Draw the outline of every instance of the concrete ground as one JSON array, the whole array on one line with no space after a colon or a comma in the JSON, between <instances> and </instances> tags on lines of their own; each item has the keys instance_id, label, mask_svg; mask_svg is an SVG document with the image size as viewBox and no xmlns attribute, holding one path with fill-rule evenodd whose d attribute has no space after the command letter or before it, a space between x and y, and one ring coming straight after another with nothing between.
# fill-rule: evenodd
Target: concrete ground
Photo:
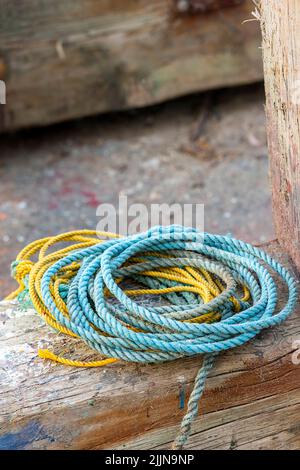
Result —
<instances>
[{"instance_id":1,"label":"concrete ground","mask_svg":"<svg viewBox=\"0 0 300 470\"><path fill-rule=\"evenodd\" d=\"M191 203L203 203L205 207L205 230L223 234L229 232L240 239L258 243L274 237L272 228L263 101L263 89L261 85L194 95L144 110L96 117L42 129L32 130L9 136L0 136L0 299L12 289L15 283L10 277L10 263L25 244L39 237L79 228L95 228L99 219L96 215L96 209L100 203L111 203L117 206L120 194L128 195L128 203Z\"/></svg>"}]
</instances>

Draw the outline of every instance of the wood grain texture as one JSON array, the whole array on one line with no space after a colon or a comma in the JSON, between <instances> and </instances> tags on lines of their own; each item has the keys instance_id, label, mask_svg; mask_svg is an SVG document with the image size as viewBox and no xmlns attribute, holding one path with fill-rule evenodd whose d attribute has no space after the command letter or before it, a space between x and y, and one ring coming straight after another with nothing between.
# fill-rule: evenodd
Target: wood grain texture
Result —
<instances>
[{"instance_id":1,"label":"wood grain texture","mask_svg":"<svg viewBox=\"0 0 300 470\"><path fill-rule=\"evenodd\" d=\"M48 347L58 353L89 359L97 357L78 342L58 334L45 326L33 311L20 312L14 303L1 303L0 311L0 448L27 449L143 449L168 448L178 429L184 410L180 408L180 397L185 396L186 404L201 358L197 357L154 366L119 363L99 369L83 369L67 367L39 359L36 354L37 347ZM259 449L300 448L300 367L292 363L293 343L300 338L300 307L282 326L264 332L249 344L221 355L208 379L198 418L194 424L188 448L241 449ZM286 256L279 251L278 244L274 242L266 248L274 256L291 269ZM281 291L279 298L285 297L285 293Z\"/></svg>"},{"instance_id":2,"label":"wood grain texture","mask_svg":"<svg viewBox=\"0 0 300 470\"><path fill-rule=\"evenodd\" d=\"M25 3L17 0L0 0L0 59L7 87L7 104L4 109L4 118L0 130L10 130L28 126L48 124L102 112L148 105L188 93L223 86L249 83L262 79L262 70L259 26L254 22L242 23L251 17L252 1L246 0L240 5L224 8L214 12L194 15L174 15L173 1L169 0L74 0L59 1L29 0Z\"/></svg>"},{"instance_id":3,"label":"wood grain texture","mask_svg":"<svg viewBox=\"0 0 300 470\"><path fill-rule=\"evenodd\" d=\"M263 37L263 48L265 79L268 140L270 159L270 171L272 183L274 221L277 236L284 249L291 255L296 265L300 270L300 122L299 118L300 108L300 2L296 0L285 2L279 2L275 0L261 0L261 21Z\"/></svg>"}]
</instances>

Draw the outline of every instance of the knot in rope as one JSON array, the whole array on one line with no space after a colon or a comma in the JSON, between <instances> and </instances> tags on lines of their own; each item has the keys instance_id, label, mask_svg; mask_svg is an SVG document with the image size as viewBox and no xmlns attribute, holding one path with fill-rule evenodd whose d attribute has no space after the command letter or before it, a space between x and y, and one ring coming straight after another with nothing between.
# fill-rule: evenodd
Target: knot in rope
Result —
<instances>
[{"instance_id":1,"label":"knot in rope","mask_svg":"<svg viewBox=\"0 0 300 470\"><path fill-rule=\"evenodd\" d=\"M31 269L34 264L32 261L28 260L16 260L11 263L11 273L13 278L17 280L18 279L24 279L26 275L28 275L29 274Z\"/></svg>"},{"instance_id":2,"label":"knot in rope","mask_svg":"<svg viewBox=\"0 0 300 470\"><path fill-rule=\"evenodd\" d=\"M29 274L34 264L31 260L24 260L20 259L15 261L11 263L11 274L14 279L18 282L19 288L8 297L16 298L20 301L20 306L24 308L28 308L32 305L29 294L28 290Z\"/></svg>"},{"instance_id":3,"label":"knot in rope","mask_svg":"<svg viewBox=\"0 0 300 470\"><path fill-rule=\"evenodd\" d=\"M264 329L280 324L293 310L297 297L296 281L285 268L263 251L251 245L227 236L215 235L180 226L155 227L144 233L121 238L117 235L84 230L69 233L36 241L24 249L18 257L22 262L16 266L20 286L17 292L24 287L24 276L28 276L28 290L32 304L45 321L59 331L82 340L105 359L91 362L75 361L57 356L48 350L38 351L41 357L74 366L93 367L100 366L119 360L141 363L157 363L202 354L203 358L179 433L173 445L174 449L181 449L190 434L192 421L198 414L199 399L203 392L206 377L218 353L241 345L252 339ZM274 273L286 284L288 291L286 305L280 310L277 305L277 283ZM49 253L57 243L72 243L65 247ZM149 295L157 296L158 301L150 304L145 301ZM38 252L38 260L34 263L28 259ZM137 301L136 296L142 296L143 302ZM103 241L99 236L110 238Z\"/></svg>"}]
</instances>

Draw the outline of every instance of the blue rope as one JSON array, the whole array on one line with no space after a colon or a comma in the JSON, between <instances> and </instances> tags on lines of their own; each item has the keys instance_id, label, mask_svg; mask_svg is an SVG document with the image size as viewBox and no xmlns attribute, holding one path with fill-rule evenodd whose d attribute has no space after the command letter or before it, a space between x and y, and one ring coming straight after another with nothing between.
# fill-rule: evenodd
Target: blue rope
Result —
<instances>
[{"instance_id":1,"label":"blue rope","mask_svg":"<svg viewBox=\"0 0 300 470\"><path fill-rule=\"evenodd\" d=\"M41 283L42 300L58 322L79 336L93 349L106 356L134 362L151 363L174 360L180 357L204 354L203 364L197 375L194 388L189 400L187 413L182 422L180 432L172 448L181 449L189 435L192 421L198 412L198 404L204 388L205 380L218 353L242 345L252 339L264 329L278 325L288 317L294 309L297 299L296 281L284 267L260 249L231 237L199 232L195 229L178 226L155 227L142 234L110 240L90 247L72 252L52 265L44 274ZM171 281L145 278L139 273L157 266L161 267L180 266L202 267L216 276L227 286L223 292L207 304L200 302L198 296L186 293L184 297L176 294L168 295L173 305L142 305L126 295L116 281L118 277L134 278L152 287L172 285ZM69 314L69 319L57 307L49 289L50 282L64 268L74 262L79 262L81 266L69 285L62 287L61 293L66 302ZM220 321L212 324L183 322L184 318L190 318L216 311L222 315ZM277 284L274 274L286 284L288 291L286 304L281 310L277 310ZM240 302L241 310L237 314L229 297L241 298L240 285L245 285L251 293L251 302ZM144 262L131 265L125 263L142 252ZM106 287L119 302L114 303L103 293ZM158 258L152 253L172 254L172 258ZM137 331L127 326L132 326L144 331Z\"/></svg>"}]
</instances>

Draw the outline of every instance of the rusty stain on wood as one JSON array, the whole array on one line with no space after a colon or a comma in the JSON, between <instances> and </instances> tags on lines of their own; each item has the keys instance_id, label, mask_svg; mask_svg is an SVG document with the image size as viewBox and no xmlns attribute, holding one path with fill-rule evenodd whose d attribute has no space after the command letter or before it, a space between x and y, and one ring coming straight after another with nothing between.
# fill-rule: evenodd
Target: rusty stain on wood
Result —
<instances>
[{"instance_id":1,"label":"rusty stain on wood","mask_svg":"<svg viewBox=\"0 0 300 470\"><path fill-rule=\"evenodd\" d=\"M201 363L200 357L156 365L140 365L120 363L97 369L79 369L66 367L37 358L37 347L47 347L57 352L76 350L75 356L83 358L94 356L84 344L55 333L32 311L19 312L16 304L0 303L0 355L1 359L0 376L0 447L24 449L139 449L168 448L178 430L178 426L184 413L183 402L187 403L195 375ZM300 308L282 326L263 332L256 340L220 356L209 378L201 404L199 417L194 425L188 448L218 448L227 449L233 446L237 449L250 448L291 449L300 447L300 429L299 425L300 407L300 380L299 367L292 363L291 357L295 337L300 336ZM277 241L263 247L279 261L292 269L286 256L279 250ZM279 290L279 305L286 294Z\"/></svg>"}]
</instances>

